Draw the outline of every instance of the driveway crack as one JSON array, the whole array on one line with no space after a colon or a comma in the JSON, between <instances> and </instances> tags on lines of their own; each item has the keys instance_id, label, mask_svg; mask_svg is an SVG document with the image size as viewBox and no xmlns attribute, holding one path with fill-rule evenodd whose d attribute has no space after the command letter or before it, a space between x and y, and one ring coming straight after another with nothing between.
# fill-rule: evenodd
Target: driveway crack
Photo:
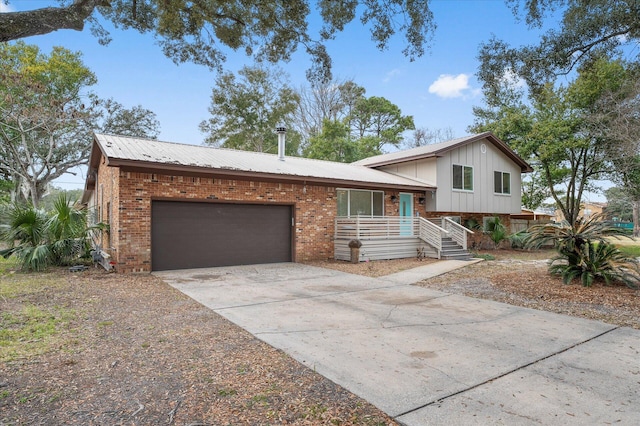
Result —
<instances>
[{"instance_id":1,"label":"driveway crack","mask_svg":"<svg viewBox=\"0 0 640 426\"><path fill-rule=\"evenodd\" d=\"M453 397L467 392L506 376L556 356L610 333L620 328L620 326L616 326L587 339L576 343L572 345L535 360L493 377L469 387L450 394L404 412L399 414L394 417L396 420L401 417L415 412L432 405L436 404Z\"/></svg>"}]
</instances>

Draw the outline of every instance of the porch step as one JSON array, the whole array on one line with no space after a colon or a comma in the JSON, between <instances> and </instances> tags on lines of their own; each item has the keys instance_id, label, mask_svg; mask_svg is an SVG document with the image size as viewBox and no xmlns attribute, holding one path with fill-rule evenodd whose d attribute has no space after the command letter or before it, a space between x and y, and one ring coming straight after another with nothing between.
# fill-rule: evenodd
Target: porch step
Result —
<instances>
[{"instance_id":1,"label":"porch step","mask_svg":"<svg viewBox=\"0 0 640 426\"><path fill-rule=\"evenodd\" d=\"M440 258L446 260L467 260L471 258L471 254L466 250L465 250L459 245L449 237L443 237L442 240L442 248L440 254Z\"/></svg>"}]
</instances>

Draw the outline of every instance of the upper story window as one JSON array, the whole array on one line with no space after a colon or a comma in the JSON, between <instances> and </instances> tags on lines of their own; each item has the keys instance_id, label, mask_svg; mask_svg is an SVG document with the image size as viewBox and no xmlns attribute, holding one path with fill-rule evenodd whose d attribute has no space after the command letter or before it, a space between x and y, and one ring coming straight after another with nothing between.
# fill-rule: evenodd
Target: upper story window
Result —
<instances>
[{"instance_id":1,"label":"upper story window","mask_svg":"<svg viewBox=\"0 0 640 426\"><path fill-rule=\"evenodd\" d=\"M494 192L498 194L511 194L510 173L506 172L494 171Z\"/></svg>"},{"instance_id":2,"label":"upper story window","mask_svg":"<svg viewBox=\"0 0 640 426\"><path fill-rule=\"evenodd\" d=\"M473 191L473 168L470 166L457 165L455 163L453 166L453 189L463 190L468 191Z\"/></svg>"},{"instance_id":3,"label":"upper story window","mask_svg":"<svg viewBox=\"0 0 640 426\"><path fill-rule=\"evenodd\" d=\"M384 191L359 190L353 189L337 189L337 198L338 216L384 216L384 211L383 207Z\"/></svg>"}]
</instances>

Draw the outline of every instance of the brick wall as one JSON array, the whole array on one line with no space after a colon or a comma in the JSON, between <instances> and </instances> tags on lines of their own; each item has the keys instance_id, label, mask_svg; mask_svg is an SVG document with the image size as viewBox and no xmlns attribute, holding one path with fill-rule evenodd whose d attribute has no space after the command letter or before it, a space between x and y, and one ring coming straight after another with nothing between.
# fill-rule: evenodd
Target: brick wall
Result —
<instances>
[{"instance_id":1,"label":"brick wall","mask_svg":"<svg viewBox=\"0 0 640 426\"><path fill-rule=\"evenodd\" d=\"M92 206L96 211L98 221L105 223L109 226L109 231L102 233L99 243L102 247L102 249L114 257L118 251L119 241L116 237L119 226L119 218L117 213L119 202L119 194L117 190L119 183L119 170L116 168L104 166L105 160L102 156L98 172L96 186L94 193L94 205Z\"/></svg>"},{"instance_id":2,"label":"brick wall","mask_svg":"<svg viewBox=\"0 0 640 426\"><path fill-rule=\"evenodd\" d=\"M234 201L253 203L267 203L290 204L294 206L295 224L295 262L333 258L333 248L334 218L337 211L334 187L235 180L198 177L174 176L126 171L121 169L118 174L119 192L111 203L116 206L112 228L113 240L117 240L113 256L117 262L117 270L121 272L137 272L150 271L151 265L151 200L156 199L206 200L211 202Z\"/></svg>"}]
</instances>

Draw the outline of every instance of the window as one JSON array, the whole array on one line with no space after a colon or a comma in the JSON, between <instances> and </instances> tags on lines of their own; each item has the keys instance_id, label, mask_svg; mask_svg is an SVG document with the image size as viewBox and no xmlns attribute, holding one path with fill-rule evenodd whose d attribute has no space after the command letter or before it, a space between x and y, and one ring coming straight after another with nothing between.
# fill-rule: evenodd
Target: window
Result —
<instances>
[{"instance_id":1,"label":"window","mask_svg":"<svg viewBox=\"0 0 640 426\"><path fill-rule=\"evenodd\" d=\"M468 191L473 191L473 168L470 166L455 165L454 163L453 168L453 189L463 190Z\"/></svg>"},{"instance_id":2,"label":"window","mask_svg":"<svg viewBox=\"0 0 640 426\"><path fill-rule=\"evenodd\" d=\"M498 194L510 194L510 173L497 171L494 171L494 192Z\"/></svg>"},{"instance_id":3,"label":"window","mask_svg":"<svg viewBox=\"0 0 640 426\"><path fill-rule=\"evenodd\" d=\"M384 216L383 207L384 191L355 190L354 189L337 189L337 211L338 216Z\"/></svg>"}]
</instances>

